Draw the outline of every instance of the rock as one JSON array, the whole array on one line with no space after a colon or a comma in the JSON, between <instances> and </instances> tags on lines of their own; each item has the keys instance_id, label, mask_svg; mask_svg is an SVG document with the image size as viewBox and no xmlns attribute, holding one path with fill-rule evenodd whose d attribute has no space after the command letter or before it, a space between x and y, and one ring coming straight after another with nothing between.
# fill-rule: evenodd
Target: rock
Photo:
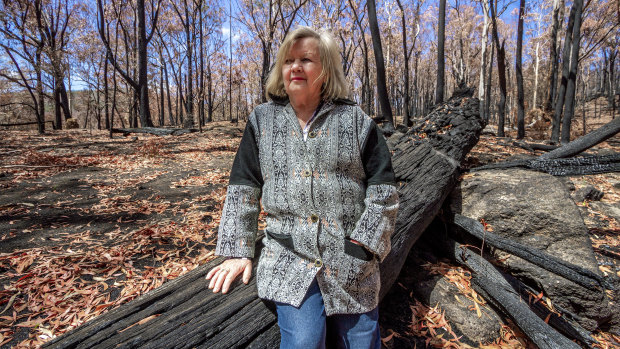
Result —
<instances>
[{"instance_id":1,"label":"rock","mask_svg":"<svg viewBox=\"0 0 620 349\"><path fill-rule=\"evenodd\" d=\"M429 244L428 239L441 235L444 226L439 220L435 220L425 231L421 240L411 250L401 276L406 287L412 291L416 299L430 307L438 305L444 313L446 319L450 324L454 333L461 337L459 342L475 347L482 343L491 343L500 337L501 326L504 322L502 317L490 305L479 305L482 317L478 317L474 304L465 294L461 293L455 284L449 282L447 278L434 273L427 267L430 265L439 266L441 261L436 258L442 252L433 249ZM402 278L403 273L406 277Z\"/></svg>"},{"instance_id":2,"label":"rock","mask_svg":"<svg viewBox=\"0 0 620 349\"><path fill-rule=\"evenodd\" d=\"M600 214L607 217L613 218L620 223L620 203L616 202L617 203L594 202L591 202L589 205L591 209Z\"/></svg>"},{"instance_id":3,"label":"rock","mask_svg":"<svg viewBox=\"0 0 620 349\"><path fill-rule=\"evenodd\" d=\"M487 125L482 131L481 135L485 135L496 136L497 128L491 125Z\"/></svg>"},{"instance_id":4,"label":"rock","mask_svg":"<svg viewBox=\"0 0 620 349\"><path fill-rule=\"evenodd\" d=\"M563 183L570 192L574 192L576 189L576 187L574 183L569 177L562 176L560 177L555 177Z\"/></svg>"},{"instance_id":5,"label":"rock","mask_svg":"<svg viewBox=\"0 0 620 349\"><path fill-rule=\"evenodd\" d=\"M451 194L450 205L452 211L476 219L482 219L499 235L539 249L552 255L600 274L588 234L588 230L577 206L572 199L565 185L553 176L547 174L519 169L497 171L493 170L476 172L465 176L459 187ZM604 291L593 292L553 274L517 257L501 251L495 251L496 256L506 271L536 289L541 290L555 305L580 316L578 320L583 327L591 331L611 322L612 316L619 316L613 311Z\"/></svg>"},{"instance_id":6,"label":"rock","mask_svg":"<svg viewBox=\"0 0 620 349\"><path fill-rule=\"evenodd\" d=\"M474 346L481 342L484 343L489 343L500 337L501 324L504 322L489 305L479 305L482 317L478 317L474 306L474 302L459 292L456 286L447 281L443 276L435 276L417 283L413 289L416 298L432 307L438 304L443 311L453 330L457 336L462 336L459 340L463 343Z\"/></svg>"},{"instance_id":7,"label":"rock","mask_svg":"<svg viewBox=\"0 0 620 349\"><path fill-rule=\"evenodd\" d=\"M604 193L590 185L577 189L572 195L573 199L576 203L580 203L586 201L599 201L603 197Z\"/></svg>"}]
</instances>

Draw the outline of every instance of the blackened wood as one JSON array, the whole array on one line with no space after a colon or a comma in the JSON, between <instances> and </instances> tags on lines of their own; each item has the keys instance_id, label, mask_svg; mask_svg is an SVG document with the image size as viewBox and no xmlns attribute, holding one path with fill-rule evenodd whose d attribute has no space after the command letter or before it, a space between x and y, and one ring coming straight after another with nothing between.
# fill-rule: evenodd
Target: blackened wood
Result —
<instances>
[{"instance_id":1,"label":"blackened wood","mask_svg":"<svg viewBox=\"0 0 620 349\"><path fill-rule=\"evenodd\" d=\"M549 151L554 150L558 148L558 146L554 145L541 144L537 143L529 143L522 141L514 141L511 145L517 146L530 151L541 150L545 151Z\"/></svg>"},{"instance_id":2,"label":"blackened wood","mask_svg":"<svg viewBox=\"0 0 620 349\"><path fill-rule=\"evenodd\" d=\"M529 338L541 349L573 348L577 349L581 347L570 340L551 327L536 315L521 298L520 294L515 290L495 267L479 255L453 240L447 239L446 248L451 258L472 270L472 283L484 290L485 299L493 299L492 303L506 313L525 334Z\"/></svg>"},{"instance_id":3,"label":"blackened wood","mask_svg":"<svg viewBox=\"0 0 620 349\"><path fill-rule=\"evenodd\" d=\"M575 14L575 6L572 6L569 16L563 50L562 59L562 73L555 106L554 107L554 114L552 120L552 128L551 141L555 143L559 142L561 120L565 99L566 89L569 77L570 52Z\"/></svg>"},{"instance_id":4,"label":"blackened wood","mask_svg":"<svg viewBox=\"0 0 620 349\"><path fill-rule=\"evenodd\" d=\"M603 156L587 156L564 159L541 159L541 158L518 160L489 164L471 169L471 171L476 171L496 169L503 169L519 167L548 173L555 176L585 175L616 172L620 171L620 154L612 154Z\"/></svg>"},{"instance_id":5,"label":"blackened wood","mask_svg":"<svg viewBox=\"0 0 620 349\"><path fill-rule=\"evenodd\" d=\"M453 223L468 233L483 241L485 245L489 245L519 257L557 275L561 276L586 288L592 290L600 291L600 288L613 289L613 286L602 277L591 271L582 267L564 261L545 252L499 236L491 232L485 230L481 223L474 219L458 214L454 214Z\"/></svg>"},{"instance_id":6,"label":"blackened wood","mask_svg":"<svg viewBox=\"0 0 620 349\"><path fill-rule=\"evenodd\" d=\"M214 294L208 288L208 281L204 280L206 273L214 266L221 263L222 259L218 258L197 268L185 275L166 283L160 287L126 304L84 324L76 329L45 344L46 348L165 348L173 347L188 348L196 347L223 348L246 347L253 343L257 347L273 347L274 336L272 327L275 323L275 316L262 301L257 298L255 278L247 285L238 282L228 295ZM139 325L139 322L148 318L152 319ZM278 333L276 345L280 342Z\"/></svg>"},{"instance_id":7,"label":"blackened wood","mask_svg":"<svg viewBox=\"0 0 620 349\"><path fill-rule=\"evenodd\" d=\"M564 158L570 157L580 153L612 137L620 132L620 118L616 118L597 129L557 149L545 154L541 155L541 159Z\"/></svg>"},{"instance_id":8,"label":"blackened wood","mask_svg":"<svg viewBox=\"0 0 620 349\"><path fill-rule=\"evenodd\" d=\"M15 126L33 125L37 125L40 123L38 122L25 122L21 123L6 123L0 124L0 126L6 127ZM52 123L53 126L54 124L54 122L52 121L45 121L45 123Z\"/></svg>"},{"instance_id":9,"label":"blackened wood","mask_svg":"<svg viewBox=\"0 0 620 349\"><path fill-rule=\"evenodd\" d=\"M400 186L400 206L395 231L392 236L392 250L381 265L381 278L382 282L381 299L387 293L398 276L410 249L440 210L444 200L453 189L458 181L460 165L469 151L475 146L484 127L484 122L479 113L479 103L477 98L471 98L474 92L473 88L455 91L456 96L435 108L427 117L419 121L405 134L396 139L392 138L387 144L391 147L394 171Z\"/></svg>"},{"instance_id":10,"label":"blackened wood","mask_svg":"<svg viewBox=\"0 0 620 349\"><path fill-rule=\"evenodd\" d=\"M581 33L582 13L584 0L573 0L573 8L576 8L574 23L572 31L571 53L568 80L565 97L564 115L562 119L561 140L562 145L570 142L570 132L572 120L574 116L577 75L578 74L577 70L579 59L579 54Z\"/></svg>"},{"instance_id":11,"label":"blackened wood","mask_svg":"<svg viewBox=\"0 0 620 349\"><path fill-rule=\"evenodd\" d=\"M537 299L539 292L535 290L509 274L504 274L508 282L512 285L514 289L518 290L523 300L527 300L527 302L535 314L561 333L569 338L575 339L584 345L590 347L599 342L592 337L592 333L582 327L576 320L579 316L568 311L556 304L553 304L553 312L542 302L547 302L547 298L543 296Z\"/></svg>"}]
</instances>

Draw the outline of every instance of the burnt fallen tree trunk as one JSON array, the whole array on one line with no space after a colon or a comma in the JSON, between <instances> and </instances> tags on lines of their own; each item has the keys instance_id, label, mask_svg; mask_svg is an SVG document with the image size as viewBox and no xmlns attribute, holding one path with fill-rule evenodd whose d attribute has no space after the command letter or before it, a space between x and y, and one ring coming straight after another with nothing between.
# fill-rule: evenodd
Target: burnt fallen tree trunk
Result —
<instances>
[{"instance_id":1,"label":"burnt fallen tree trunk","mask_svg":"<svg viewBox=\"0 0 620 349\"><path fill-rule=\"evenodd\" d=\"M171 135L175 136L178 135L196 132L200 131L197 129L173 128L165 128L145 127L140 128L113 128L111 133L122 133L125 137L133 133L143 133L156 135L160 136Z\"/></svg>"},{"instance_id":2,"label":"burnt fallen tree trunk","mask_svg":"<svg viewBox=\"0 0 620 349\"><path fill-rule=\"evenodd\" d=\"M459 214L454 215L453 223L464 231L482 241L484 245L492 246L519 257L538 266L565 278L589 289L593 289L597 287L609 289L613 290L614 288L607 280L591 271L577 265L572 264L550 255L542 251L499 236L491 232L485 230L481 223L471 218L463 216Z\"/></svg>"},{"instance_id":3,"label":"burnt fallen tree trunk","mask_svg":"<svg viewBox=\"0 0 620 349\"><path fill-rule=\"evenodd\" d=\"M382 287L380 297L384 297L398 276L409 251L440 210L445 199L457 184L460 173L460 165L469 151L476 145L485 123L480 116L478 106L478 99L470 98L472 91L466 90L455 90L455 97L437 107L425 118L412 127L406 134L395 134L389 141L395 175L400 185L400 204L395 231L392 236L392 250L381 265L381 273Z\"/></svg>"},{"instance_id":4,"label":"burnt fallen tree trunk","mask_svg":"<svg viewBox=\"0 0 620 349\"><path fill-rule=\"evenodd\" d=\"M242 347L269 348L277 347L279 343L279 329L276 323L276 318L266 305L257 298L256 286L253 282L247 285L237 282L233 290L227 295L215 294L207 287L208 283L204 278L211 268L222 262L222 258L217 258L118 308L112 310L72 331L45 344L46 348L199 348L238 348Z\"/></svg>"},{"instance_id":5,"label":"burnt fallen tree trunk","mask_svg":"<svg viewBox=\"0 0 620 349\"><path fill-rule=\"evenodd\" d=\"M494 169L523 168L547 173L556 176L585 175L616 172L620 171L620 154L611 154L613 155L593 156L584 156L572 158L547 159L537 158L503 162L481 166L471 169L471 171L478 171Z\"/></svg>"},{"instance_id":6,"label":"burnt fallen tree trunk","mask_svg":"<svg viewBox=\"0 0 620 349\"><path fill-rule=\"evenodd\" d=\"M545 303L548 299L535 291L535 290L509 274L503 274L508 282L512 285L514 289L518 291L523 300L527 300L530 308L536 315L568 338L572 338L586 346L590 347L599 342L592 337L592 333L582 327L575 319L576 315L562 308L556 304L553 305L553 310L549 309Z\"/></svg>"},{"instance_id":7,"label":"burnt fallen tree trunk","mask_svg":"<svg viewBox=\"0 0 620 349\"><path fill-rule=\"evenodd\" d=\"M568 348L580 348L580 346L570 340L551 327L542 319L537 316L522 299L520 294L510 284L498 270L489 262L478 254L473 252L466 246L447 238L445 248L450 257L472 270L472 283L477 291L486 299L512 319L515 323L534 343L538 348L545 349Z\"/></svg>"},{"instance_id":8,"label":"burnt fallen tree trunk","mask_svg":"<svg viewBox=\"0 0 620 349\"><path fill-rule=\"evenodd\" d=\"M280 336L275 316L264 303L258 299L254 277L247 286L237 282L227 296L211 294L204 277L210 268L220 263L222 259L216 259L178 278L47 343L44 348L157 348L168 347L191 348L235 348L242 347L271 348L279 346ZM390 253L381 265L382 297L386 294L398 276L410 249L440 210L445 199L457 184L460 173L459 168L466 155L475 145L484 126L478 110L479 101L471 97L474 90L466 90L435 109L405 134L397 133L387 142L393 154L393 166L400 185L400 207ZM259 246L254 256L261 254Z\"/></svg>"}]
</instances>

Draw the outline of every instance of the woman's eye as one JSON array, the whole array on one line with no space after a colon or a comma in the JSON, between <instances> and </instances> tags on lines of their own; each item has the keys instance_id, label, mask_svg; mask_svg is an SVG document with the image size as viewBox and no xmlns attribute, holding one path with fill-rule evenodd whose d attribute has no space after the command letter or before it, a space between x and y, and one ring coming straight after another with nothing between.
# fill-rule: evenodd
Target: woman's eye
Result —
<instances>
[{"instance_id":1,"label":"woman's eye","mask_svg":"<svg viewBox=\"0 0 620 349\"><path fill-rule=\"evenodd\" d=\"M292 62L292 60L290 59L285 59L284 64L291 64Z\"/></svg>"}]
</instances>

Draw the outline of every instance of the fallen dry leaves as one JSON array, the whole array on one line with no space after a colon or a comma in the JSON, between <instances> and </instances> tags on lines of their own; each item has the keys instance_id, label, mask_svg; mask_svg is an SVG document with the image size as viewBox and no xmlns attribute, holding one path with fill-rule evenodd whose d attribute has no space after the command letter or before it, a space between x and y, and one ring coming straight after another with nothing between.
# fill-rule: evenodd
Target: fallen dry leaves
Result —
<instances>
[{"instance_id":1,"label":"fallen dry leaves","mask_svg":"<svg viewBox=\"0 0 620 349\"><path fill-rule=\"evenodd\" d=\"M239 142L239 137L190 135L174 137L139 136L135 143L120 140L121 146L111 150L96 145L110 142L103 133L94 136L86 133L63 131L56 135L39 136L25 132L5 132L1 150L8 154L2 161L2 170L12 176L10 180L1 182L6 189L28 180L40 180L43 185L55 185L46 179L61 172L89 166L110 170L106 180L83 178L87 186L96 190L98 202L88 207L71 207L77 196L69 195L48 207L72 209L89 216L119 217L115 228L100 232L90 223L78 225L78 232L60 232L47 240L57 242L51 246L33 246L0 254L0 346L9 345L21 348L35 347L155 288L170 280L186 273L213 258L215 231L219 221L232 156ZM171 187L188 194L179 201L163 200L156 195L144 199L125 194L137 186L154 180L172 171L171 165L194 170L195 174L172 183ZM0 206L0 216L26 216L39 205L24 202ZM81 143L95 143L87 149L59 147L54 150L54 144ZM192 196L191 189L199 186L215 188L208 193ZM34 221L32 227L21 231L27 233L44 227ZM55 225L48 227L60 229L76 225L69 222ZM0 240L13 238L17 232L0 234ZM133 229L121 228L120 223L132 224ZM207 169L215 159L222 163ZM137 216L138 220L127 220L124 216ZM19 143L18 150L6 150Z\"/></svg>"}]
</instances>

